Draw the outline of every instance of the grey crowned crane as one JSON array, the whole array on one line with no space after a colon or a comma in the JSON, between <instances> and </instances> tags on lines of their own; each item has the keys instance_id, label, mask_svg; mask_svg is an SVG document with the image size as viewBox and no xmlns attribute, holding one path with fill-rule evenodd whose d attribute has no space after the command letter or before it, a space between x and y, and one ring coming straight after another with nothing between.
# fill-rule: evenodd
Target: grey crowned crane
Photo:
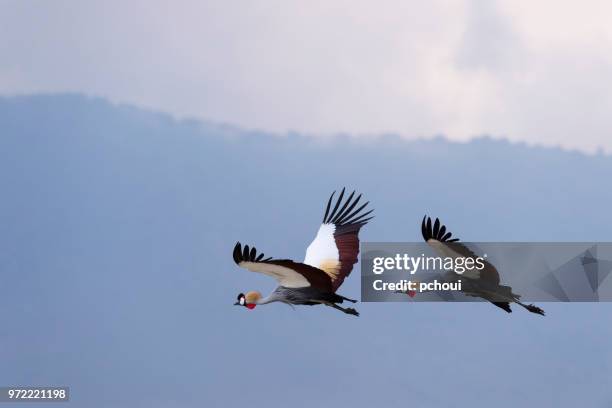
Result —
<instances>
[{"instance_id":1,"label":"grey crowned crane","mask_svg":"<svg viewBox=\"0 0 612 408\"><path fill-rule=\"evenodd\" d=\"M518 304L530 312L542 315L546 313L540 308L531 304L527 305L520 301L520 295L514 294L511 287L500 284L500 277L496 268L490 263L485 260L482 270L474 269L460 275L453 271L447 272L445 279L450 282L462 278L462 292L468 296L478 297L488 301L507 312L511 313L510 303ZM441 256L457 258L457 257L474 258L478 257L468 247L459 242L459 238L452 238L452 233L447 231L446 227L440 223L438 217L433 224L431 218L425 216L422 221L421 230L424 239L433 250ZM415 295L411 292L410 297Z\"/></svg>"},{"instance_id":2,"label":"grey crowned crane","mask_svg":"<svg viewBox=\"0 0 612 408\"><path fill-rule=\"evenodd\" d=\"M321 225L315 238L307 248L305 258L302 263L287 259L264 258L263 253L258 255L256 249L247 245L243 247L240 242L236 243L233 253L233 258L237 265L250 271L261 273L273 277L278 283L277 288L266 298L256 291L238 294L236 305L252 309L257 306L274 302L281 302L292 305L315 305L322 304L352 315L359 316L354 308L338 306L345 301L355 303L356 301L335 293L349 274L358 260L359 246L358 232L373 216L367 217L373 210L365 211L368 202L357 207L362 195L355 196L355 190L343 201L345 190L344 188L331 208L335 192L330 196Z\"/></svg>"}]
</instances>

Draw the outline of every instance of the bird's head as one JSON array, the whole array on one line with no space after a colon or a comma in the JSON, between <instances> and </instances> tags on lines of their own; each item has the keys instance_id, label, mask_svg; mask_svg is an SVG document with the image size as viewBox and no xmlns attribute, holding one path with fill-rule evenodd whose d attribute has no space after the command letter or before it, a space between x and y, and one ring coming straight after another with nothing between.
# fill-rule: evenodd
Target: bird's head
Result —
<instances>
[{"instance_id":1,"label":"bird's head","mask_svg":"<svg viewBox=\"0 0 612 408\"><path fill-rule=\"evenodd\" d=\"M241 293L237 296L237 302L233 305L243 306L251 310L255 308L260 298L261 300L261 294L256 291L250 291L245 294Z\"/></svg>"},{"instance_id":2,"label":"bird's head","mask_svg":"<svg viewBox=\"0 0 612 408\"><path fill-rule=\"evenodd\" d=\"M418 288L420 284L420 281L412 281L413 283L412 287L406 290L396 290L395 293L405 294L411 298L413 298L417 295L418 291Z\"/></svg>"},{"instance_id":3,"label":"bird's head","mask_svg":"<svg viewBox=\"0 0 612 408\"><path fill-rule=\"evenodd\" d=\"M414 298L416 296L417 292L418 291L412 290L396 290L395 293L402 294L409 296L410 298Z\"/></svg>"}]
</instances>

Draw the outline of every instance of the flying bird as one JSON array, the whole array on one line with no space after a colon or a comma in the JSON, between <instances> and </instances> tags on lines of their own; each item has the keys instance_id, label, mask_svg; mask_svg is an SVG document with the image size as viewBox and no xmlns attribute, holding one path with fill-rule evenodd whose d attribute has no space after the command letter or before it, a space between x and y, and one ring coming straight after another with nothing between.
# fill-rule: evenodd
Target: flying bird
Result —
<instances>
[{"instance_id":1,"label":"flying bird","mask_svg":"<svg viewBox=\"0 0 612 408\"><path fill-rule=\"evenodd\" d=\"M500 276L494 265L482 258L484 266L481 270L475 269L459 274L453 271L446 272L445 280L452 281L462 280L461 291L468 296L478 297L488 301L507 312L512 313L510 303L518 304L530 312L542 315L546 314L542 309L532 304L526 304L520 301L520 295L514 294L511 287L500 284ZM422 221L421 229L424 240L441 256L456 258L460 257L477 259L477 256L468 247L459 242L459 238L452 238L452 233L447 231L446 226L442 225L437 217L433 225L430 217L425 216ZM414 292L408 294L414 297Z\"/></svg>"},{"instance_id":2,"label":"flying bird","mask_svg":"<svg viewBox=\"0 0 612 408\"><path fill-rule=\"evenodd\" d=\"M257 290L238 294L236 305L252 309L257 306L274 302L281 302L291 305L315 305L322 304L336 309L348 314L358 316L359 314L354 308L339 306L345 301L354 303L357 301L335 293L351 272L354 264L358 261L359 245L358 231L374 216L369 216L373 210L364 211L369 203L368 201L357 207L362 195L355 196L355 190L344 200L345 191L344 187L332 207L335 192L329 197L322 223L315 238L307 249L304 261L300 263L289 259L281 259L265 258L263 253L258 254L255 247L243 246L237 241L233 251L233 259L237 265L250 271L264 274L273 277L279 284L269 296L263 297Z\"/></svg>"}]
</instances>

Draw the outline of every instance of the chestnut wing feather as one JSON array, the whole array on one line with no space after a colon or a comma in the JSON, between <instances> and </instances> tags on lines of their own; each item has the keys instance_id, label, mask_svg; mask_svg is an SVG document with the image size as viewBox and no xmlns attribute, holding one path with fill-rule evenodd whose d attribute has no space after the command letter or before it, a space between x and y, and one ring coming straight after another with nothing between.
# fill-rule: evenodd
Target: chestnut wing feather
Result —
<instances>
[{"instance_id":1,"label":"chestnut wing feather","mask_svg":"<svg viewBox=\"0 0 612 408\"><path fill-rule=\"evenodd\" d=\"M324 271L331 278L334 293L340 287L344 280L351 272L355 263L358 262L359 246L359 230L373 217L369 216L373 210L366 210L368 202L358 205L362 195L355 196L355 190L344 200L345 189L343 189L337 198L332 209L333 199L335 192L329 198L323 220L315 238L307 249L304 263Z\"/></svg>"}]
</instances>

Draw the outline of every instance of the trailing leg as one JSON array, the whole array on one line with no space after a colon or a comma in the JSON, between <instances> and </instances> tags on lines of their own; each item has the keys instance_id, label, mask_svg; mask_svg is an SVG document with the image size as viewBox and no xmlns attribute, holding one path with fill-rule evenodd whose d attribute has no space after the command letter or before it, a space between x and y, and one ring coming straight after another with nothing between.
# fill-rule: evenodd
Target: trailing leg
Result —
<instances>
[{"instance_id":1,"label":"trailing leg","mask_svg":"<svg viewBox=\"0 0 612 408\"><path fill-rule=\"evenodd\" d=\"M347 301L352 303L356 303L358 301L356 300L345 297L341 295L338 295L342 300Z\"/></svg>"},{"instance_id":2,"label":"trailing leg","mask_svg":"<svg viewBox=\"0 0 612 408\"><path fill-rule=\"evenodd\" d=\"M341 311L347 314L353 315L355 316L359 316L359 313L353 308L344 308L334 303L326 302L324 302L322 303L328 306Z\"/></svg>"},{"instance_id":3,"label":"trailing leg","mask_svg":"<svg viewBox=\"0 0 612 408\"><path fill-rule=\"evenodd\" d=\"M527 305L521 302L519 302L517 301L516 303L523 307L527 310L532 313L538 314L544 316L545 316L545 314L544 310L540 308L535 305L531 304Z\"/></svg>"}]
</instances>

